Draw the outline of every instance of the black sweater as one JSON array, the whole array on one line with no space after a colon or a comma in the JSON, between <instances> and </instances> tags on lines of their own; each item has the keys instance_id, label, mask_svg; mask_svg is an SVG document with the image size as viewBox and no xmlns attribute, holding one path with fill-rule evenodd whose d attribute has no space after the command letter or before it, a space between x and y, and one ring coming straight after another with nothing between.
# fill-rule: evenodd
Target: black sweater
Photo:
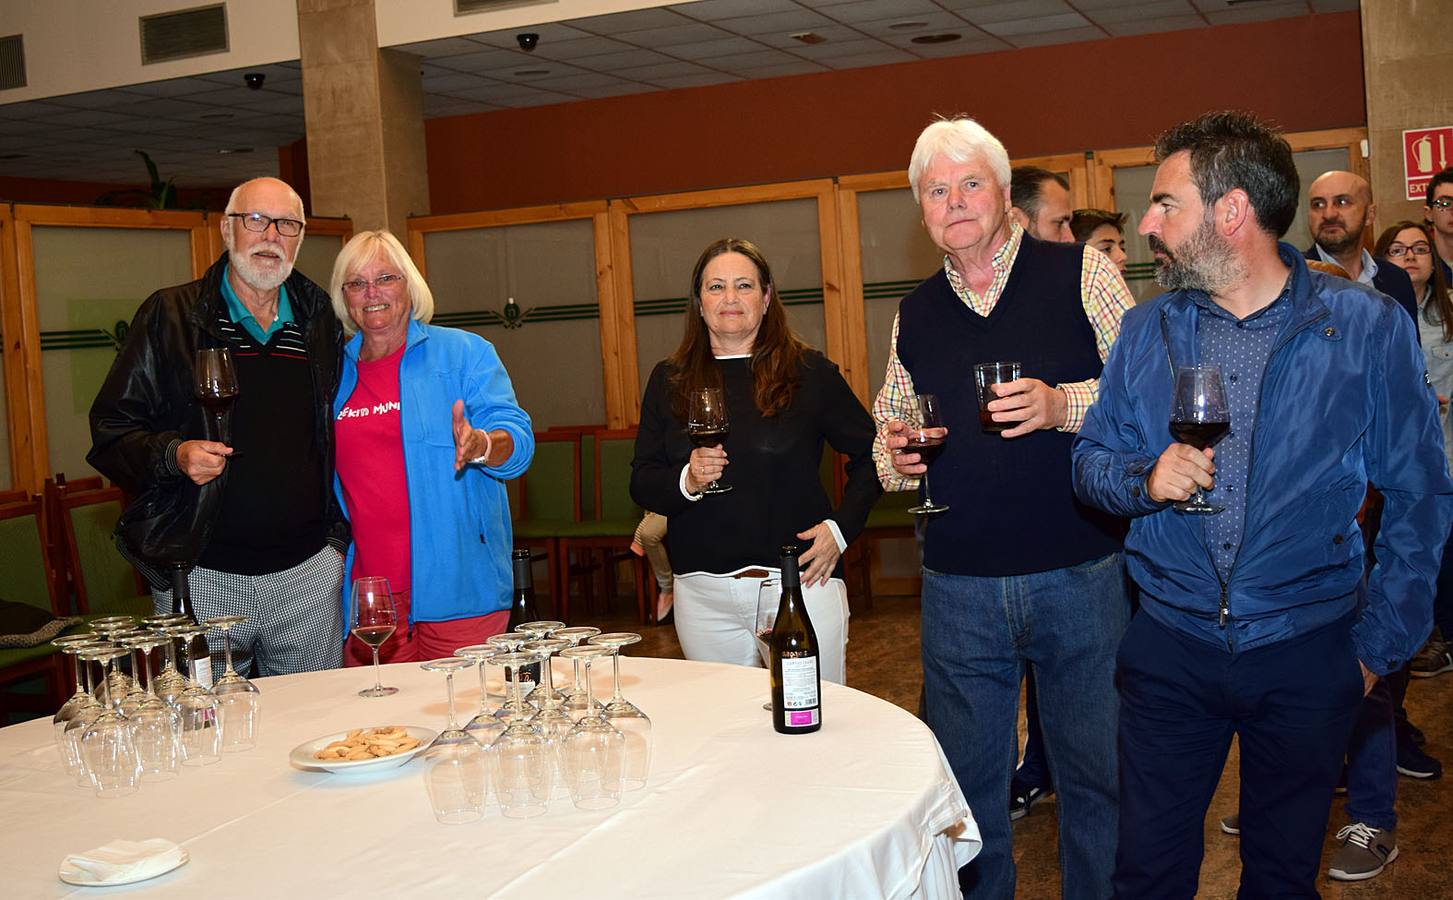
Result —
<instances>
[{"instance_id":1,"label":"black sweater","mask_svg":"<svg viewBox=\"0 0 1453 900\"><path fill-rule=\"evenodd\" d=\"M728 494L706 495L694 502L682 495L679 478L692 450L684 422L673 414L666 361L656 365L644 394L630 492L639 505L669 517L668 548L673 571L725 573L751 566L776 566L783 543L806 544L795 535L831 517L849 543L859 534L881 490L871 459L874 424L833 363L814 350L807 353L791 406L774 416L764 418L755 407L749 359L719 359L731 428L723 446L729 457L721 482L734 488ZM834 511L819 477L824 441L849 457L843 503Z\"/></svg>"}]
</instances>

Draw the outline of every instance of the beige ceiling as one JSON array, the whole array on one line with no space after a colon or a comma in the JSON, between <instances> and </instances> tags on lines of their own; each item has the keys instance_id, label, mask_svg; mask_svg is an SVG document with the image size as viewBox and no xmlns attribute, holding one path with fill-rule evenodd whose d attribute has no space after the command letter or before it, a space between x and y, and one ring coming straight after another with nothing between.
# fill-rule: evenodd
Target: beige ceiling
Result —
<instances>
[{"instance_id":1,"label":"beige ceiling","mask_svg":"<svg viewBox=\"0 0 1453 900\"><path fill-rule=\"evenodd\" d=\"M696 2L531 27L541 38L533 54L520 51L514 30L442 39L397 47L420 57L428 118L915 61L925 59L1358 9L1358 0L700 0ZM245 87L239 70L0 106L0 175L110 182L144 181L145 171L133 148L146 149L163 173L185 186L215 186L277 171L277 149L305 134L299 63L251 68L268 76L261 91ZM914 43L926 35L958 35L942 43ZM823 40L809 44L794 36L805 32Z\"/></svg>"}]
</instances>

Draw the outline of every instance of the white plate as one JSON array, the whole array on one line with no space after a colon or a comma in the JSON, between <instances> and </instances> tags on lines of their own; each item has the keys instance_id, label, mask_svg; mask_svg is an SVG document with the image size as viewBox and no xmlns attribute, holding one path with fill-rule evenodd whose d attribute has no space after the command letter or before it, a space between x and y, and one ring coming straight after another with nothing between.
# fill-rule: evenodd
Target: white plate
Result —
<instances>
[{"instance_id":1,"label":"white plate","mask_svg":"<svg viewBox=\"0 0 1453 900\"><path fill-rule=\"evenodd\" d=\"M316 759L312 754L334 742L346 739L348 731L336 733L303 743L292 750L289 759L294 766L309 770L324 770L339 774L356 774L379 771L401 766L426 749L438 733L429 729L416 726L402 726L408 735L419 740L420 744L413 749L389 756L366 760L344 761L328 761ZM390 726L380 725L371 727L381 728Z\"/></svg>"},{"instance_id":2,"label":"white plate","mask_svg":"<svg viewBox=\"0 0 1453 900\"><path fill-rule=\"evenodd\" d=\"M175 870L189 861L189 853L182 847L180 857L173 865L161 870L148 873L138 876L109 879L97 879L87 870L68 865L68 858L62 861L58 874L61 881L75 886L116 886L130 884L151 879Z\"/></svg>"}]
</instances>

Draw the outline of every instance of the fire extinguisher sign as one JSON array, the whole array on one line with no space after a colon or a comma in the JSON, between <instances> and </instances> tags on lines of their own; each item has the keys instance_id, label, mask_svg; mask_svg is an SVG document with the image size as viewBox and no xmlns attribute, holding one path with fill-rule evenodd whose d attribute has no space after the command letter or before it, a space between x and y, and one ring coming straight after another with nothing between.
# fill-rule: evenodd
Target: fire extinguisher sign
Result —
<instances>
[{"instance_id":1,"label":"fire extinguisher sign","mask_svg":"<svg viewBox=\"0 0 1453 900\"><path fill-rule=\"evenodd\" d=\"M1407 130L1403 131L1406 196L1407 200L1421 200L1425 198L1427 186L1433 175L1453 165L1453 126L1444 126Z\"/></svg>"}]
</instances>

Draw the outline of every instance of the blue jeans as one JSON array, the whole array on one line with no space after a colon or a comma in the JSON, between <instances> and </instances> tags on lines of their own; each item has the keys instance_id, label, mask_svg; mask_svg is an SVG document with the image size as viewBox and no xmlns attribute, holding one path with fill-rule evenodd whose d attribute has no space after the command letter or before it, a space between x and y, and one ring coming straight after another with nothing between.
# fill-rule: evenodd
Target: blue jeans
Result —
<instances>
[{"instance_id":1,"label":"blue jeans","mask_svg":"<svg viewBox=\"0 0 1453 900\"><path fill-rule=\"evenodd\" d=\"M1393 679L1399 674L1395 673L1389 678L1379 678L1371 691L1362 701L1347 749L1347 783L1348 795L1345 811L1349 822L1363 822L1378 829L1394 829L1397 823L1395 808L1397 788L1396 753L1397 745L1394 721Z\"/></svg>"},{"instance_id":2,"label":"blue jeans","mask_svg":"<svg viewBox=\"0 0 1453 900\"><path fill-rule=\"evenodd\" d=\"M1005 577L962 576L923 570L921 643L928 723L941 744L979 825L984 849L959 875L968 896L1012 900L1016 886L1011 831L1006 802L1017 751L1016 712L1019 687L1026 661L1035 665L1037 698L1049 764L1058 796L1059 852L1064 898L1110 897L1117 817L1115 652L1129 617L1121 553L1075 566L1025 575Z\"/></svg>"}]
</instances>

